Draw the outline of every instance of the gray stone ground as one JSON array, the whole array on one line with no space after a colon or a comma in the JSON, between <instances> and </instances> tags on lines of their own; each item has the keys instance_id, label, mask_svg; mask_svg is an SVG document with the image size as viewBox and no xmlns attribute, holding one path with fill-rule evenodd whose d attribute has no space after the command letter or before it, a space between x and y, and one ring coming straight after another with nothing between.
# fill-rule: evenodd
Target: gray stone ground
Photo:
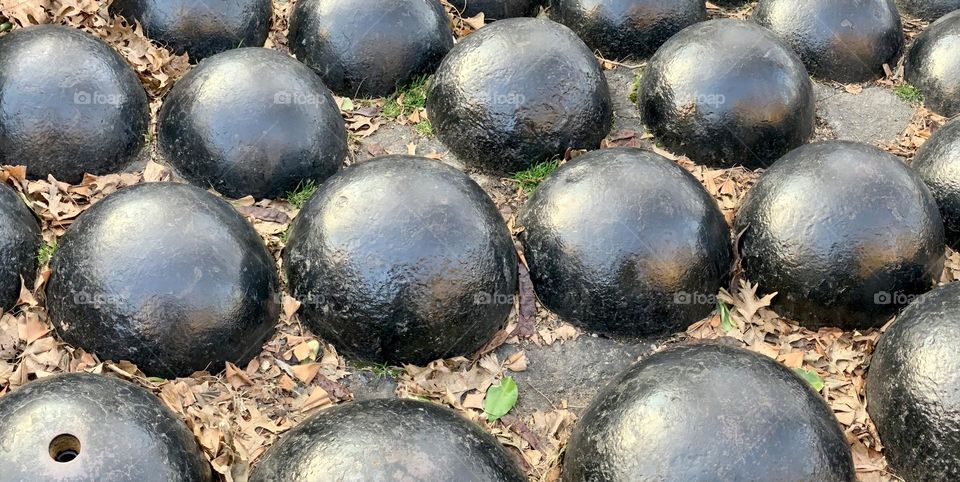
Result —
<instances>
[{"instance_id":1,"label":"gray stone ground","mask_svg":"<svg viewBox=\"0 0 960 482\"><path fill-rule=\"evenodd\" d=\"M527 415L536 410L560 406L563 400L577 413L581 412L604 385L634 361L654 348L656 340L618 341L586 334L575 340L557 343L547 347L506 345L496 351L502 360L518 350L524 350L528 359L528 370L513 374L518 384L520 395L515 411L519 415ZM916 108L901 100L889 90L879 87L868 87L856 95L830 85L814 83L821 125L827 126L833 137L878 145L894 142L910 123ZM464 165L447 151L435 137L421 136L412 126L384 125L371 136L363 140L355 161L359 162L374 157L373 153L404 154L408 152L408 145L414 143L420 155L435 152L443 156L443 161L462 169ZM606 72L615 108L615 118L612 133L631 130L641 134L644 129L636 108L629 99L629 92L637 71L621 67ZM388 374L376 374L368 370L355 370L345 383L358 399L392 396L397 382ZM471 172L471 176L489 191L510 191L509 184L498 178Z\"/></svg>"}]
</instances>

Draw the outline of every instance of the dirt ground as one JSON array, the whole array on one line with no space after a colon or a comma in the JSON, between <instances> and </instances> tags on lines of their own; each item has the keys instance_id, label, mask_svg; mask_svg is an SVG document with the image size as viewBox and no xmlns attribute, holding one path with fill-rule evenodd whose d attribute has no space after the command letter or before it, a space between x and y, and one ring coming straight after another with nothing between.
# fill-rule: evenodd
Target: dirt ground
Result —
<instances>
[{"instance_id":1,"label":"dirt ground","mask_svg":"<svg viewBox=\"0 0 960 482\"><path fill-rule=\"evenodd\" d=\"M256 460L281 434L322 408L353 399L384 397L421 397L450 406L495 435L507 447L533 480L557 480L566 440L578 416L608 379L636 360L673 343L694 339L719 339L763 353L822 382L821 393L840 420L852 448L858 477L864 481L889 480L880 440L865 410L864 373L880 331L850 332L826 328L814 333L778 316L767 307L773 295L739 277L718 296L731 307L732 326L723 325L717 313L692 325L683 333L662 339L614 340L586 333L560 320L537 303L527 277L521 277L521 288L507 326L474 357L434 361L425 367L362 366L340 357L332 346L316 338L299 324L296 301L286 296L277 334L247 367L228 366L223 374L200 373L174 381L149 378L128 362L99 360L96 355L61 343L53 333L43 306L43 288L50 271L44 266L35 286L24 288L18 308L0 318L0 397L34 379L62 372L92 371L134 380L155 393L191 427L216 471L227 481L244 481ZM818 139L848 139L878 145L909 162L915 151L946 119L932 114L896 90L902 85L902 65L893 65L887 78L861 85L817 84ZM0 32L36 23L61 23L80 27L110 42L134 65L151 97L154 119L165 91L189 69L189 62L152 43L132 27L106 14L105 2L90 0L0 0ZM153 135L139 161L124 173L87 178L77 186L52 180L27 181L22 168L4 165L0 178L21 191L44 222L44 239L51 245L83 210L112 192L135 183L179 180L158 155ZM423 125L426 114L420 106L406 109L403 97L384 99L338 99L351 135L351 164L384 154L413 153L465 168ZM690 170L716 198L729 222L759 171L705 168L658 148L646 132L630 99L632 84L643 67L602 60L615 104L615 123L603 146L633 146L654 150ZM246 199L231 201L256 227L280 263L284 234L298 209L286 201ZM527 194L514 180L469 172L497 204L511 229ZM509 414L490 424L482 413L485 390L504 376L513 376L519 388L519 402ZM289 2L275 2L274 28L267 46L284 51ZM949 251L943 282L960 279L960 257ZM468 35L482 20L453 18L458 36ZM711 6L710 15L746 18L751 7L728 12ZM912 19L904 19L909 39L926 26ZM749 418L749 403L730 409Z\"/></svg>"}]
</instances>

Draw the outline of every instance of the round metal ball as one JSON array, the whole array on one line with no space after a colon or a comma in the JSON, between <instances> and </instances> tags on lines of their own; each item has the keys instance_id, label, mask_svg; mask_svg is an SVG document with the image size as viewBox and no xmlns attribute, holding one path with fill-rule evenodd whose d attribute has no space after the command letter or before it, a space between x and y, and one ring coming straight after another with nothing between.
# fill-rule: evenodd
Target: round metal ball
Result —
<instances>
[{"instance_id":1,"label":"round metal ball","mask_svg":"<svg viewBox=\"0 0 960 482\"><path fill-rule=\"evenodd\" d=\"M628 336L660 335L680 331L715 310L718 290L728 281L733 262L729 228L716 203L695 178L678 165L658 155L637 149L620 148L595 151L578 157L564 165L542 183L521 212L517 222L524 228L520 235L534 287L541 302L565 320L602 334Z\"/></svg>"},{"instance_id":2,"label":"round metal ball","mask_svg":"<svg viewBox=\"0 0 960 482\"><path fill-rule=\"evenodd\" d=\"M506 451L495 438L451 410L431 402L407 399L375 399L344 404L323 411L307 420L289 432L266 453L251 474L250 482L278 482L298 480L419 480L443 481L466 480L481 482L522 482L527 480Z\"/></svg>"},{"instance_id":3,"label":"round metal ball","mask_svg":"<svg viewBox=\"0 0 960 482\"><path fill-rule=\"evenodd\" d=\"M868 412L880 435L886 458L897 475L908 481L935 480L960 480L960 374L960 362L955 341L960 334L960 284L952 283L933 290L910 304L880 338L870 363L866 391Z\"/></svg>"},{"instance_id":4,"label":"round metal ball","mask_svg":"<svg viewBox=\"0 0 960 482\"><path fill-rule=\"evenodd\" d=\"M955 248L960 247L960 120L954 120L941 128L920 148L913 162L912 166L918 173L930 190L937 202L944 224L948 244Z\"/></svg>"},{"instance_id":5,"label":"round metal ball","mask_svg":"<svg viewBox=\"0 0 960 482\"><path fill-rule=\"evenodd\" d=\"M521 170L536 162L563 155L568 148L597 148L612 126L612 103L606 79L592 51L567 27L545 19L516 18L496 22L463 39L443 61L429 89L426 104L427 112L438 137L458 157L474 167L496 172Z\"/></svg>"},{"instance_id":6,"label":"round metal ball","mask_svg":"<svg viewBox=\"0 0 960 482\"><path fill-rule=\"evenodd\" d=\"M563 480L569 482L591 480L618 482L646 480L772 480L850 482L855 480L853 460L844 433L826 402L792 371L768 357L741 349L712 344L681 346L651 355L629 368L610 383L597 397L579 420L568 443L564 461ZM731 408L742 404L749 400L749 411L742 414L731 413Z\"/></svg>"},{"instance_id":7,"label":"round metal ball","mask_svg":"<svg viewBox=\"0 0 960 482\"><path fill-rule=\"evenodd\" d=\"M880 326L916 295L927 291L940 276L944 265L945 240L942 221L935 200L918 175L896 157L873 146L843 141L828 141L804 146L786 155L762 175L743 201L735 220L734 233L740 233L739 252L745 277L759 284L761 291L768 293L778 292L771 305L777 313L812 329L828 326L849 330Z\"/></svg>"},{"instance_id":8,"label":"round metal ball","mask_svg":"<svg viewBox=\"0 0 960 482\"><path fill-rule=\"evenodd\" d=\"M895 68L905 42L899 13L892 0L806 0L799 2L791 0L760 0L754 10L753 17L756 22L772 31L798 53L809 73L818 78L845 83L857 83L874 80L885 75L884 64L891 69Z\"/></svg>"},{"instance_id":9,"label":"round metal ball","mask_svg":"<svg viewBox=\"0 0 960 482\"><path fill-rule=\"evenodd\" d=\"M0 258L4 259L0 267L0 310L6 311L13 308L19 298L22 283L32 290L37 268L37 253L42 241L40 227L36 217L14 190L3 184L0 188Z\"/></svg>"},{"instance_id":10,"label":"round metal ball","mask_svg":"<svg viewBox=\"0 0 960 482\"><path fill-rule=\"evenodd\" d=\"M647 63L638 92L638 104L644 123L667 148L700 163L724 167L739 165L749 168L766 167L791 149L801 145L812 136L815 126L815 109L813 88L808 74L798 57L769 31L751 22L728 19L721 19L699 23L685 29L666 42Z\"/></svg>"},{"instance_id":11,"label":"round metal ball","mask_svg":"<svg viewBox=\"0 0 960 482\"><path fill-rule=\"evenodd\" d=\"M330 91L310 68L278 51L260 48L234 49L211 57L184 76L167 95L158 120L159 150L179 172L192 183L204 188L211 187L228 196L238 198L248 195L258 198L273 198L282 196L306 181L321 182L338 170L347 153L347 134L343 119Z\"/></svg>"},{"instance_id":12,"label":"round metal ball","mask_svg":"<svg viewBox=\"0 0 960 482\"><path fill-rule=\"evenodd\" d=\"M960 9L960 0L896 0L897 7L904 13L920 19L932 22L947 14Z\"/></svg>"},{"instance_id":13,"label":"round metal ball","mask_svg":"<svg viewBox=\"0 0 960 482\"><path fill-rule=\"evenodd\" d=\"M605 58L638 60L647 58L671 37L684 28L707 19L705 1L698 0L551 0L549 13L552 19L569 27L592 49L600 52Z\"/></svg>"},{"instance_id":14,"label":"round metal ball","mask_svg":"<svg viewBox=\"0 0 960 482\"><path fill-rule=\"evenodd\" d=\"M78 184L86 173L98 175L120 171L136 157L145 143L149 114L147 95L130 65L106 43L78 29L55 25L40 25L17 30L0 37L0 164L26 165L28 176L33 179L46 179L50 174L60 181Z\"/></svg>"},{"instance_id":15,"label":"round metal ball","mask_svg":"<svg viewBox=\"0 0 960 482\"><path fill-rule=\"evenodd\" d=\"M492 338L512 310L517 274L517 258L510 233L492 200L469 176L452 167L427 159L408 156L387 156L351 166L332 177L320 187L293 222L285 252L284 264L291 293L301 302L301 319L316 333L350 356L374 362L423 364L436 359L471 354Z\"/></svg>"},{"instance_id":16,"label":"round metal ball","mask_svg":"<svg viewBox=\"0 0 960 482\"><path fill-rule=\"evenodd\" d=\"M539 12L544 0L451 0L450 3L465 17L473 17L481 13L485 15L484 19L489 22L490 21L502 20L507 18L536 16Z\"/></svg>"},{"instance_id":17,"label":"round metal ball","mask_svg":"<svg viewBox=\"0 0 960 482\"><path fill-rule=\"evenodd\" d=\"M187 53L192 61L197 62L205 58L227 50L242 47L259 47L264 45L270 31L273 13L271 0L114 0L110 7L111 13L126 17L131 23L135 21L140 23L148 37L167 47L177 54Z\"/></svg>"},{"instance_id":18,"label":"round metal ball","mask_svg":"<svg viewBox=\"0 0 960 482\"><path fill-rule=\"evenodd\" d=\"M453 34L445 12L437 0L300 0L296 4L291 15L289 33L289 46L296 57L315 70L337 95L352 97L384 97L422 76L432 74L453 45Z\"/></svg>"},{"instance_id":19,"label":"round metal ball","mask_svg":"<svg viewBox=\"0 0 960 482\"><path fill-rule=\"evenodd\" d=\"M941 18L932 24L923 32L915 38L906 56L904 71L906 80L917 88L923 95L925 106L940 115L950 117L960 114L960 9Z\"/></svg>"},{"instance_id":20,"label":"round metal ball","mask_svg":"<svg viewBox=\"0 0 960 482\"><path fill-rule=\"evenodd\" d=\"M172 378L203 370L218 373L227 361L243 366L261 351L262 344L273 334L279 312L277 275L273 258L252 226L226 202L201 189L186 184L148 183L125 188L106 197L81 214L61 239L51 264L52 273L47 288L47 307L54 326L63 340L97 354L101 359L130 360L148 375Z\"/></svg>"},{"instance_id":21,"label":"round metal ball","mask_svg":"<svg viewBox=\"0 0 960 482\"><path fill-rule=\"evenodd\" d=\"M174 482L212 482L210 465L203 457L191 431L151 393L126 381L101 375L73 373L55 376L31 382L0 399L0 465L3 469L2 480L119 481L137 479L160 480Z\"/></svg>"}]
</instances>

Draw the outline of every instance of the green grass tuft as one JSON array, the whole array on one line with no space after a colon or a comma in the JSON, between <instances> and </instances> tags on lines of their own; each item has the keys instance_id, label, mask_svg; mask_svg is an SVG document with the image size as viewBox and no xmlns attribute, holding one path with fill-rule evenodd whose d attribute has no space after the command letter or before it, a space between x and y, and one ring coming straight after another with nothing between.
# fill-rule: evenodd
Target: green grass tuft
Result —
<instances>
[{"instance_id":1,"label":"green grass tuft","mask_svg":"<svg viewBox=\"0 0 960 482\"><path fill-rule=\"evenodd\" d=\"M429 84L429 76L424 76L415 80L405 87L400 89L387 99L381 113L386 118L392 120L404 115L408 115L420 109L425 107L427 91Z\"/></svg>"},{"instance_id":2,"label":"green grass tuft","mask_svg":"<svg viewBox=\"0 0 960 482\"><path fill-rule=\"evenodd\" d=\"M302 208L314 193L317 188L317 184L311 180L304 183L300 183L295 190L287 193L287 201L292 205L298 209Z\"/></svg>"},{"instance_id":3,"label":"green grass tuft","mask_svg":"<svg viewBox=\"0 0 960 482\"><path fill-rule=\"evenodd\" d=\"M894 93L901 99L908 102L915 103L922 101L923 97L922 93L914 86L904 83L906 84L899 85L894 88Z\"/></svg>"},{"instance_id":4,"label":"green grass tuft","mask_svg":"<svg viewBox=\"0 0 960 482\"><path fill-rule=\"evenodd\" d=\"M38 264L42 266L46 264L51 260L57 249L57 245L56 241L48 242L44 241L39 248L37 254L37 260Z\"/></svg>"},{"instance_id":5,"label":"green grass tuft","mask_svg":"<svg viewBox=\"0 0 960 482\"><path fill-rule=\"evenodd\" d=\"M415 126L415 128L421 135L426 136L433 136L433 129L432 125L428 119L424 119Z\"/></svg>"},{"instance_id":6,"label":"green grass tuft","mask_svg":"<svg viewBox=\"0 0 960 482\"><path fill-rule=\"evenodd\" d=\"M632 103L636 104L638 99L638 92L641 84L643 71L642 70L637 73L631 85L629 92L629 99Z\"/></svg>"},{"instance_id":7,"label":"green grass tuft","mask_svg":"<svg viewBox=\"0 0 960 482\"><path fill-rule=\"evenodd\" d=\"M555 159L549 161L538 163L525 170L517 172L510 178L519 185L522 189L528 193L533 192L542 181L556 170L560 163L559 159Z\"/></svg>"}]
</instances>

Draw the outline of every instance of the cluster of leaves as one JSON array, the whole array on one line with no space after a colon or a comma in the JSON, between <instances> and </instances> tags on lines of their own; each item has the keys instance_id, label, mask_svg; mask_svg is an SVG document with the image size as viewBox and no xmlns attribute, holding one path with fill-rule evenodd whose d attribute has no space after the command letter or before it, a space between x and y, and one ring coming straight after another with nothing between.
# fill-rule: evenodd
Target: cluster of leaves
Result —
<instances>
[{"instance_id":1,"label":"cluster of leaves","mask_svg":"<svg viewBox=\"0 0 960 482\"><path fill-rule=\"evenodd\" d=\"M519 187L529 194L536 190L540 183L551 174L560 166L560 159L555 159L536 164L527 169L515 173L511 178Z\"/></svg>"}]
</instances>

